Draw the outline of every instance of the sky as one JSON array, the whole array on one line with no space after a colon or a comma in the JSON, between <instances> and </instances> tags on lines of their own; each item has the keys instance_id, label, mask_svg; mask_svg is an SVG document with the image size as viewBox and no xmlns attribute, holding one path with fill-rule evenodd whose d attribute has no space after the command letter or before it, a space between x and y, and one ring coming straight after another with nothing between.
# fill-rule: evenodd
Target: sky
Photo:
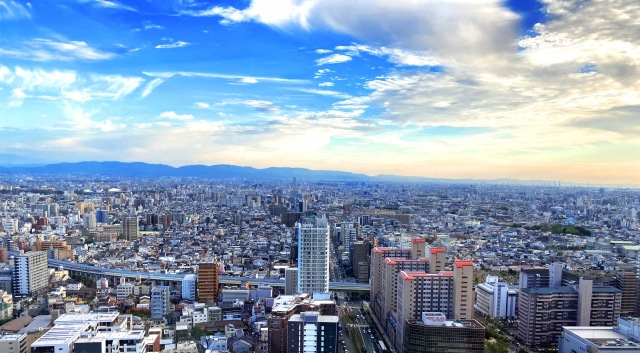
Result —
<instances>
[{"instance_id":1,"label":"sky","mask_svg":"<svg viewBox=\"0 0 640 353\"><path fill-rule=\"evenodd\" d=\"M640 6L636 0L346 0L243 0L221 1L177 0L73 0L40 1L0 0L0 165L110 160L161 163L177 166L192 164L233 164L260 168L281 166L441 178L499 178L559 180L583 183L640 183Z\"/></svg>"}]
</instances>

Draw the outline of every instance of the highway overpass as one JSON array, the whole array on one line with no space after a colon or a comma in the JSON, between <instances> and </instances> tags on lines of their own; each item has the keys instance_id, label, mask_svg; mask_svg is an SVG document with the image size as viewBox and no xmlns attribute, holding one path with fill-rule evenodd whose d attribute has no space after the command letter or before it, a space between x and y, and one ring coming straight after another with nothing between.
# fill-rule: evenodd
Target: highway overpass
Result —
<instances>
[{"instance_id":1,"label":"highway overpass","mask_svg":"<svg viewBox=\"0 0 640 353\"><path fill-rule=\"evenodd\" d=\"M49 259L47 264L51 268L62 268L71 272L93 275L97 277L119 278L122 277L133 279L166 282L182 282L185 274L171 274L155 272L142 272L103 268L85 264L80 264L72 262L59 260ZM257 278L224 276L220 276L218 281L222 284L240 284L247 281L250 285L268 284L274 287L285 287L285 282L283 279ZM329 287L330 291L363 292L370 292L370 285L366 284L342 282L330 282Z\"/></svg>"}]
</instances>

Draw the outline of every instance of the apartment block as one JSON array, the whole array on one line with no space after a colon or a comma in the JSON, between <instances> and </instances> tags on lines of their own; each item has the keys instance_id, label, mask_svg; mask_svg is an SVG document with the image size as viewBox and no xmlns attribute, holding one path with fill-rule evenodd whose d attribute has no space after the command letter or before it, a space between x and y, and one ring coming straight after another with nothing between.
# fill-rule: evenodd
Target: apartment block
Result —
<instances>
[{"instance_id":1,"label":"apartment block","mask_svg":"<svg viewBox=\"0 0 640 353\"><path fill-rule=\"evenodd\" d=\"M518 299L518 315L519 321L517 334L519 339L527 345L553 344L557 342L562 333L562 326L575 326L577 321L578 301L578 291L571 287L566 286L564 287L530 287L521 289Z\"/></svg>"},{"instance_id":2,"label":"apartment block","mask_svg":"<svg viewBox=\"0 0 640 353\"><path fill-rule=\"evenodd\" d=\"M322 315L318 312L312 311L308 311L292 315L287 324L288 330L288 341L287 345L289 353L336 353L338 350L338 316L332 315Z\"/></svg>"},{"instance_id":3,"label":"apartment block","mask_svg":"<svg viewBox=\"0 0 640 353\"><path fill-rule=\"evenodd\" d=\"M315 220L315 224L311 223L298 223L298 293L324 294L329 292L329 279L330 229L326 218L320 217Z\"/></svg>"},{"instance_id":4,"label":"apartment block","mask_svg":"<svg viewBox=\"0 0 640 353\"><path fill-rule=\"evenodd\" d=\"M13 294L17 296L28 296L38 292L46 288L48 284L48 270L47 253L44 251L31 251L21 255L17 255L14 260L13 283Z\"/></svg>"},{"instance_id":5,"label":"apartment block","mask_svg":"<svg viewBox=\"0 0 640 353\"><path fill-rule=\"evenodd\" d=\"M198 264L197 275L197 295L199 301L204 302L217 301L219 298L219 265L215 262L202 262Z\"/></svg>"}]
</instances>

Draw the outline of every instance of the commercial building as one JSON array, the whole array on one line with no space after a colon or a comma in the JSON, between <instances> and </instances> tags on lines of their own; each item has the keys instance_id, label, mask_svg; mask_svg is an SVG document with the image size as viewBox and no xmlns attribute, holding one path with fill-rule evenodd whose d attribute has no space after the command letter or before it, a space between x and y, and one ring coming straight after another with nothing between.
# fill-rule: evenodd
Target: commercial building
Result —
<instances>
[{"instance_id":1,"label":"commercial building","mask_svg":"<svg viewBox=\"0 0 640 353\"><path fill-rule=\"evenodd\" d=\"M298 223L298 293L328 294L329 290L329 278L330 230L327 219L324 216L319 218L315 219L315 224L311 223Z\"/></svg>"},{"instance_id":2,"label":"commercial building","mask_svg":"<svg viewBox=\"0 0 640 353\"><path fill-rule=\"evenodd\" d=\"M571 327L563 327L563 331L562 336L558 343L558 353L588 352L609 353L636 353L640 352L640 321L636 318L619 318L617 327L585 327L581 326Z\"/></svg>"},{"instance_id":3,"label":"commercial building","mask_svg":"<svg viewBox=\"0 0 640 353\"><path fill-rule=\"evenodd\" d=\"M442 313L430 313L424 312L419 320L407 320L405 326L405 331L404 344L402 352L407 353L446 353L450 352L471 353L484 353L485 328L481 324L474 320L446 320L446 316Z\"/></svg>"},{"instance_id":4,"label":"commercial building","mask_svg":"<svg viewBox=\"0 0 640 353\"><path fill-rule=\"evenodd\" d=\"M637 306L639 299L639 288L640 284L638 278L638 273L635 271L621 271L615 274L616 283L615 286L622 291L621 311L620 313L621 317L633 316L637 316Z\"/></svg>"},{"instance_id":5,"label":"commercial building","mask_svg":"<svg viewBox=\"0 0 640 353\"><path fill-rule=\"evenodd\" d=\"M369 267L370 263L370 243L366 238L365 240L359 241L353 243L353 247L350 253L351 258L350 261L354 278L356 278L358 283L369 283L369 275L370 271Z\"/></svg>"},{"instance_id":6,"label":"commercial building","mask_svg":"<svg viewBox=\"0 0 640 353\"><path fill-rule=\"evenodd\" d=\"M122 230L124 238L129 241L138 240L139 225L137 217L126 217L123 221L122 226Z\"/></svg>"},{"instance_id":7,"label":"commercial building","mask_svg":"<svg viewBox=\"0 0 640 353\"><path fill-rule=\"evenodd\" d=\"M182 298L187 299L192 301L196 301L197 296L196 295L196 286L197 280L196 275L192 274L186 274L182 282Z\"/></svg>"},{"instance_id":8,"label":"commercial building","mask_svg":"<svg viewBox=\"0 0 640 353\"><path fill-rule=\"evenodd\" d=\"M586 277L580 278L578 290L579 292L579 303L576 326L615 326L620 315L622 298L622 290L608 286L594 286L591 278Z\"/></svg>"},{"instance_id":9,"label":"commercial building","mask_svg":"<svg viewBox=\"0 0 640 353\"><path fill-rule=\"evenodd\" d=\"M510 290L506 282L499 282L498 276L487 276L485 283L479 284L476 287L476 303L473 307L480 312L493 318L510 318L515 316L517 294L515 290Z\"/></svg>"},{"instance_id":10,"label":"commercial building","mask_svg":"<svg viewBox=\"0 0 640 353\"><path fill-rule=\"evenodd\" d=\"M522 267L520 270L519 285L520 289L528 288L549 287L550 283L550 268L527 266L529 267Z\"/></svg>"},{"instance_id":11,"label":"commercial building","mask_svg":"<svg viewBox=\"0 0 640 353\"><path fill-rule=\"evenodd\" d=\"M14 260L13 283L13 294L16 296L29 296L38 292L46 288L48 284L48 272L47 253L44 251L31 251L26 253L16 256Z\"/></svg>"},{"instance_id":12,"label":"commercial building","mask_svg":"<svg viewBox=\"0 0 640 353\"><path fill-rule=\"evenodd\" d=\"M198 264L197 277L197 292L198 300L202 302L217 301L219 294L219 265L215 262L202 262Z\"/></svg>"},{"instance_id":13,"label":"commercial building","mask_svg":"<svg viewBox=\"0 0 640 353\"><path fill-rule=\"evenodd\" d=\"M293 295L297 293L298 285L298 268L294 267L290 267L285 269L285 295Z\"/></svg>"},{"instance_id":14,"label":"commercial building","mask_svg":"<svg viewBox=\"0 0 640 353\"><path fill-rule=\"evenodd\" d=\"M318 312L314 311L307 311L299 314L292 315L288 322L288 343L287 345L289 353L336 353L338 345L338 317L333 315L322 315Z\"/></svg>"},{"instance_id":15,"label":"commercial building","mask_svg":"<svg viewBox=\"0 0 640 353\"><path fill-rule=\"evenodd\" d=\"M27 338L27 333L19 333L17 334L6 334L0 335L0 352L21 353L28 353Z\"/></svg>"},{"instance_id":16,"label":"commercial building","mask_svg":"<svg viewBox=\"0 0 640 353\"><path fill-rule=\"evenodd\" d=\"M576 326L578 303L578 292L572 287L564 286L566 287L530 287L521 289L518 299L518 317L519 321L517 335L519 339L527 345L555 344L562 333L562 326Z\"/></svg>"},{"instance_id":17,"label":"commercial building","mask_svg":"<svg viewBox=\"0 0 640 353\"><path fill-rule=\"evenodd\" d=\"M170 287L166 286L155 286L151 291L151 318L161 318L169 313L170 299Z\"/></svg>"}]
</instances>

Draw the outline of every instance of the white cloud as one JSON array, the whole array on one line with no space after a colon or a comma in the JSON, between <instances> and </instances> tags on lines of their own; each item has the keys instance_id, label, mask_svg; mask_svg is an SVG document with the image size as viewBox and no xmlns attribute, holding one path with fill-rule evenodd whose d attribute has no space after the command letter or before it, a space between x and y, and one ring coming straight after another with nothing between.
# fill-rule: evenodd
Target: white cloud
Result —
<instances>
[{"instance_id":1,"label":"white cloud","mask_svg":"<svg viewBox=\"0 0 640 353\"><path fill-rule=\"evenodd\" d=\"M175 76L188 77L192 77L213 78L237 80L242 83L256 83L260 81L279 83L300 84L309 82L306 80L271 77L247 76L214 73L196 72L181 71L165 72L148 72L144 71L143 74L150 77L155 77L168 79Z\"/></svg>"},{"instance_id":2,"label":"white cloud","mask_svg":"<svg viewBox=\"0 0 640 353\"><path fill-rule=\"evenodd\" d=\"M262 100L235 100L231 101L225 101L216 105L242 105L250 107L259 112L264 113L271 113L271 114L280 112L280 109L271 102Z\"/></svg>"},{"instance_id":3,"label":"white cloud","mask_svg":"<svg viewBox=\"0 0 640 353\"><path fill-rule=\"evenodd\" d=\"M150 93L162 83L165 81L161 80L163 79L157 78L153 80L152 80L145 88L142 93L141 96L143 98L147 97Z\"/></svg>"},{"instance_id":4,"label":"white cloud","mask_svg":"<svg viewBox=\"0 0 640 353\"><path fill-rule=\"evenodd\" d=\"M162 49L179 48L188 46L190 43L182 41L176 41L176 42L168 44L164 44L158 45L154 48L158 49Z\"/></svg>"},{"instance_id":5,"label":"white cloud","mask_svg":"<svg viewBox=\"0 0 640 353\"><path fill-rule=\"evenodd\" d=\"M30 18L30 12L19 3L15 1L11 0L5 1L0 1L0 20L26 18Z\"/></svg>"},{"instance_id":6,"label":"white cloud","mask_svg":"<svg viewBox=\"0 0 640 353\"><path fill-rule=\"evenodd\" d=\"M99 50L88 45L87 43L79 41L56 41L45 39L35 39L30 41L24 42L22 47L8 48L0 48L0 56L5 56L36 61L61 61L84 60L106 60L116 57L116 54Z\"/></svg>"},{"instance_id":7,"label":"white cloud","mask_svg":"<svg viewBox=\"0 0 640 353\"><path fill-rule=\"evenodd\" d=\"M193 120L195 116L187 114L181 115L176 114L174 111L167 111L160 114L159 118L164 118L172 120Z\"/></svg>"},{"instance_id":8,"label":"white cloud","mask_svg":"<svg viewBox=\"0 0 640 353\"><path fill-rule=\"evenodd\" d=\"M503 6L503 2L499 0L454 0L450 1L436 0L399 0L391 2L387 0L327 0L323 1L311 0L252 0L247 8L242 9L216 6L202 11L183 11L183 15L198 16L214 16L222 18L221 23L226 24L253 21L281 28L296 26L305 29L328 29L370 42L380 43L385 46L401 47L413 50L430 50L439 55L464 60L476 61L485 56L498 53L502 54L513 51L517 28L517 15Z\"/></svg>"},{"instance_id":9,"label":"white cloud","mask_svg":"<svg viewBox=\"0 0 640 353\"><path fill-rule=\"evenodd\" d=\"M323 87L330 87L334 86L334 83L332 82L325 82L318 84L318 86Z\"/></svg>"},{"instance_id":10,"label":"white cloud","mask_svg":"<svg viewBox=\"0 0 640 353\"><path fill-rule=\"evenodd\" d=\"M23 92L27 98L70 100L84 103L93 100L111 100L120 99L130 94L145 81L139 77L129 77L117 75L99 75L93 74L82 78L74 71L48 71L39 69L31 70L16 67L14 71L0 65L0 83L5 85L17 92Z\"/></svg>"},{"instance_id":11,"label":"white cloud","mask_svg":"<svg viewBox=\"0 0 640 353\"><path fill-rule=\"evenodd\" d=\"M197 102L193 104L198 108L203 109L210 109L211 107L211 105L205 102Z\"/></svg>"},{"instance_id":12,"label":"white cloud","mask_svg":"<svg viewBox=\"0 0 640 353\"><path fill-rule=\"evenodd\" d=\"M330 72L334 72L329 69L320 69L316 71L314 78L317 79L321 77L325 74Z\"/></svg>"},{"instance_id":13,"label":"white cloud","mask_svg":"<svg viewBox=\"0 0 640 353\"><path fill-rule=\"evenodd\" d=\"M297 91L314 94L326 96L336 97L337 98L346 99L351 98L351 96L347 94L341 92L329 90L311 89L294 89Z\"/></svg>"},{"instance_id":14,"label":"white cloud","mask_svg":"<svg viewBox=\"0 0 640 353\"><path fill-rule=\"evenodd\" d=\"M340 46L336 47L336 50L346 50L352 55L358 55L362 52L368 53L368 54L380 57L386 57L389 62L402 66L434 66L442 64L432 56L429 55L425 52L411 51L395 48L380 47L376 48L365 45L354 44L349 46Z\"/></svg>"},{"instance_id":15,"label":"white cloud","mask_svg":"<svg viewBox=\"0 0 640 353\"><path fill-rule=\"evenodd\" d=\"M137 12L137 10L130 6L123 4L120 2L112 0L76 0L80 3L87 3L91 4L96 7L128 11Z\"/></svg>"},{"instance_id":16,"label":"white cloud","mask_svg":"<svg viewBox=\"0 0 640 353\"><path fill-rule=\"evenodd\" d=\"M327 54L332 52L332 50L322 49L317 49L315 52L319 54Z\"/></svg>"},{"instance_id":17,"label":"white cloud","mask_svg":"<svg viewBox=\"0 0 640 353\"><path fill-rule=\"evenodd\" d=\"M149 24L142 27L146 30L155 29L164 29L166 28L160 25Z\"/></svg>"},{"instance_id":18,"label":"white cloud","mask_svg":"<svg viewBox=\"0 0 640 353\"><path fill-rule=\"evenodd\" d=\"M322 58L316 60L316 64L319 66L327 64L335 64L347 62L352 60L353 59L349 56L341 54L335 54Z\"/></svg>"}]
</instances>

